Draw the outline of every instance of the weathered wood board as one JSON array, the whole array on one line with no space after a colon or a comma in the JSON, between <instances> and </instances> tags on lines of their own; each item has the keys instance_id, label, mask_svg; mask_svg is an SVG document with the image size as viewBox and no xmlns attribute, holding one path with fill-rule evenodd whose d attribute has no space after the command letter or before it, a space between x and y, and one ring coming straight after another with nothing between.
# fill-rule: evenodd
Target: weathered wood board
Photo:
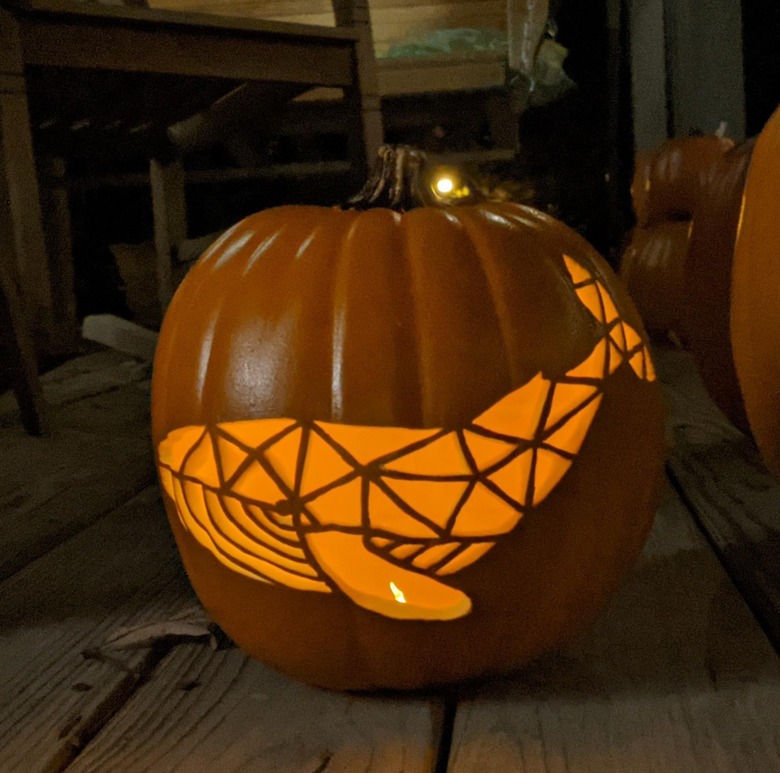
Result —
<instances>
[{"instance_id":1,"label":"weathered wood board","mask_svg":"<svg viewBox=\"0 0 780 773\"><path fill-rule=\"evenodd\" d=\"M152 487L0 584L0 769L5 773L53 773L61 770L136 687L155 660L155 648L143 647L101 657L95 651L119 628L168 619L194 601L178 561L156 486Z\"/></svg>"},{"instance_id":2,"label":"weathered wood board","mask_svg":"<svg viewBox=\"0 0 780 773\"><path fill-rule=\"evenodd\" d=\"M210 14L189 14L174 15L145 9L96 5L85 8L84 4L42 0L33 4L39 14L23 25L20 31L25 63L29 65L169 74L199 77L219 77L237 81L253 80L341 87L351 86L353 79L351 56L355 38L350 31L240 19L226 20ZM67 16L47 16L51 12L66 12Z\"/></svg>"},{"instance_id":3,"label":"weathered wood board","mask_svg":"<svg viewBox=\"0 0 780 773\"><path fill-rule=\"evenodd\" d=\"M158 667L148 684L144 685L68 769L68 773L108 773L138 770L187 773L251 771L255 773L313 773L328 770L350 773L420 773L433 771L435 752L431 702L421 698L359 696L329 692L301 685L244 656L238 649L212 652L205 646L192 644L176 647Z\"/></svg>"},{"instance_id":4,"label":"weathered wood board","mask_svg":"<svg viewBox=\"0 0 780 773\"><path fill-rule=\"evenodd\" d=\"M4 535L0 545L0 579L10 576L31 561L131 497L154 480L151 442L148 435L149 417L149 366L113 352L101 352L69 362L42 378L44 394L49 405L50 430L44 438L31 437L23 431L12 395L0 397L0 527Z\"/></svg>"},{"instance_id":5,"label":"weathered wood board","mask_svg":"<svg viewBox=\"0 0 780 773\"><path fill-rule=\"evenodd\" d=\"M780 647L780 481L765 468L753 442L730 423L708 396L696 370L693 359L684 351L658 351L656 355L660 379L664 382L668 409L667 430L674 450L668 460L668 470L682 497L692 510L733 579L765 627L776 647Z\"/></svg>"},{"instance_id":6,"label":"weathered wood board","mask_svg":"<svg viewBox=\"0 0 780 773\"><path fill-rule=\"evenodd\" d=\"M246 658L238 649L212 650L206 642L184 643L164 633L207 632L203 624L181 626L182 612L198 609L176 555L156 484L112 510L106 493L127 501L141 458L151 477L151 453L148 447L148 366L109 351L74 360L43 377L55 430L42 440L23 435L11 396L0 397L0 523L4 530L0 567L14 565L14 546L27 539L26 558L0 586L0 769L5 773L123 773L130 771L321 773L328 771L500 773L533 771L707 773L780 771L780 660L713 551L713 546L771 636L778 615L777 533L780 487L762 467L750 442L728 424L704 395L687 355L670 351L655 357L669 407L670 471L678 490L668 488L641 560L594 626L562 653L544 658L515 677L459 688L454 721L443 700L429 695L349 695L308 688ZM114 634L141 626L134 647L106 647ZM40 482L24 465L30 461L56 473ZM440 745L453 730L448 764ZM700 534L681 495L708 536Z\"/></svg>"},{"instance_id":7,"label":"weathered wood board","mask_svg":"<svg viewBox=\"0 0 780 773\"><path fill-rule=\"evenodd\" d=\"M369 0L373 37L377 54L384 54L392 44L429 31L462 28L493 29L502 30L506 28L506 2L496 0ZM149 0L152 7L177 11L185 11L276 20L286 22L329 26L334 24L333 0Z\"/></svg>"},{"instance_id":8,"label":"weathered wood board","mask_svg":"<svg viewBox=\"0 0 780 773\"><path fill-rule=\"evenodd\" d=\"M195 604L173 544L156 484L101 518L110 491L121 503L138 482L136 456L152 471L147 436L148 366L113 352L99 352L65 364L44 378L54 417L55 431L35 445L14 423L14 403L6 399L4 435L13 440L5 449L7 500L29 489L28 498L0 516L8 527L2 549L6 569L24 561L0 586L0 765L3 773L51 773L62 770L236 770L313 770L328 765L345 770L394 771L400 760L407 771L433 771L443 711L435 701L419 698L358 697L320 691L292 681L247 658L237 650L212 651L206 643L176 646L162 633L180 630L179 613ZM159 640L120 650L104 646L113 633L137 626L158 631ZM34 482L14 460L22 455L42 467L58 470L39 501ZM51 551L34 561L32 555Z\"/></svg>"},{"instance_id":9,"label":"weathered wood board","mask_svg":"<svg viewBox=\"0 0 780 773\"><path fill-rule=\"evenodd\" d=\"M664 503L639 565L593 628L564 654L545 660L512 680L500 681L477 690L458 705L449 768L450 773L522 771L595 773L660 771L672 773L780 770L780 662L746 606L691 521L688 510L672 495Z\"/></svg>"},{"instance_id":10,"label":"weathered wood board","mask_svg":"<svg viewBox=\"0 0 780 773\"><path fill-rule=\"evenodd\" d=\"M120 628L167 623L194 602L180 567L156 487L151 487L133 500L0 585L0 768L6 773L49 773L53 771L124 771L150 769L156 771L296 771L325 769L326 764L343 771L432 771L435 757L434 710L428 700L352 696L308 688L251 661L236 649L214 651L206 644L176 645L155 669L161 651L153 646L114 650L102 646ZM84 657L83 653L97 650L103 657ZM130 697L144 678L151 680Z\"/></svg>"}]
</instances>

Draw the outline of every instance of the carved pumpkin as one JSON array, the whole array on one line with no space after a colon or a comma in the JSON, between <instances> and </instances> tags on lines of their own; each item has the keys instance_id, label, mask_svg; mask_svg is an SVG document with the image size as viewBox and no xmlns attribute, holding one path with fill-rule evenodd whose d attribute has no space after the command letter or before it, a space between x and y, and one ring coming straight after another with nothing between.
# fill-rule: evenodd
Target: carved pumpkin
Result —
<instances>
[{"instance_id":1,"label":"carved pumpkin","mask_svg":"<svg viewBox=\"0 0 780 773\"><path fill-rule=\"evenodd\" d=\"M734 255L731 303L731 339L735 366L751 430L765 462L775 473L780 474L780 359L777 354L777 339L780 328L780 306L778 302L778 278L780 271L780 109L772 116L756 141L748 170Z\"/></svg>"},{"instance_id":2,"label":"carved pumpkin","mask_svg":"<svg viewBox=\"0 0 780 773\"><path fill-rule=\"evenodd\" d=\"M638 316L606 263L571 229L535 210L511 204L486 203L410 209L402 184L421 164L415 152L383 150L382 172L352 209L287 206L252 215L225 234L191 270L172 301L161 331L153 379L153 435L169 518L189 577L207 611L244 650L297 678L337 688L414 687L511 669L564 642L594 616L636 558L651 523L663 446L658 389ZM404 212L378 205L385 193Z\"/></svg>"},{"instance_id":3,"label":"carved pumpkin","mask_svg":"<svg viewBox=\"0 0 780 773\"><path fill-rule=\"evenodd\" d=\"M702 136L667 140L657 148L637 154L631 190L632 202L637 222L621 259L620 274L652 337L660 339L669 338L678 343L684 339L684 275L689 243L689 232L693 213L709 185L716 162L734 144L731 140L715 136Z\"/></svg>"},{"instance_id":4,"label":"carved pumpkin","mask_svg":"<svg viewBox=\"0 0 780 773\"><path fill-rule=\"evenodd\" d=\"M694 214L684 276L685 300L685 315L684 324L686 345L695 358L700 375L711 396L727 417L743 431L749 432L749 426L735 370L730 335L731 276L735 244L744 185L754 143L751 139L725 153L717 163L710 183L705 190Z\"/></svg>"}]
</instances>

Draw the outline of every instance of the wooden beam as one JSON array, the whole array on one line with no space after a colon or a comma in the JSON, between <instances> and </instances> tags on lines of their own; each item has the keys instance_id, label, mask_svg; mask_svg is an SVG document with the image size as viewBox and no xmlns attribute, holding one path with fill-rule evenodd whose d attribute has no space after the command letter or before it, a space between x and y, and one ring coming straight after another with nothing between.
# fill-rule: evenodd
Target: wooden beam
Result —
<instances>
[{"instance_id":1,"label":"wooden beam","mask_svg":"<svg viewBox=\"0 0 780 773\"><path fill-rule=\"evenodd\" d=\"M39 192L27 100L22 76L4 75L0 90L0 239L6 246L1 259L8 261L5 268L9 275L18 280L21 291L25 318L35 340L45 348L52 348L57 337L52 318L52 295L47 254L41 217Z\"/></svg>"},{"instance_id":2,"label":"wooden beam","mask_svg":"<svg viewBox=\"0 0 780 773\"><path fill-rule=\"evenodd\" d=\"M379 60L378 67L379 90L382 97L426 93L477 90L488 88L502 88L505 84L505 60L503 56L492 54L481 56L458 57L452 56L433 57L421 61L409 60Z\"/></svg>"},{"instance_id":3,"label":"wooden beam","mask_svg":"<svg viewBox=\"0 0 780 773\"><path fill-rule=\"evenodd\" d=\"M161 311L165 311L175 291L172 271L177 245L187 237L187 222L184 169L181 161L177 160L167 164L152 158L150 165L150 175L154 229L154 239L157 261L158 294Z\"/></svg>"},{"instance_id":4,"label":"wooden beam","mask_svg":"<svg viewBox=\"0 0 780 773\"><path fill-rule=\"evenodd\" d=\"M195 10L209 8L216 13L238 12L242 11L246 14L253 12L259 17L265 19L317 16L323 16L333 11L332 0L151 0L152 7L176 10ZM390 12L411 8L424 8L443 6L447 8L468 7L487 3L497 5L502 4L505 0L369 0L372 16L377 10Z\"/></svg>"},{"instance_id":5,"label":"wooden beam","mask_svg":"<svg viewBox=\"0 0 780 773\"><path fill-rule=\"evenodd\" d=\"M206 148L223 141L240 129L254 126L264 135L272 135L274 126L281 120L285 105L308 88L307 84L282 84L274 82L250 82L242 84L204 110L168 128L167 135L177 154L183 156L195 150Z\"/></svg>"},{"instance_id":6,"label":"wooden beam","mask_svg":"<svg viewBox=\"0 0 780 773\"><path fill-rule=\"evenodd\" d=\"M5 0L5 4L16 9L20 14L52 17L57 16L67 16L74 19L87 18L113 24L130 24L138 26L217 29L254 35L261 34L284 38L290 38L339 41L355 41L355 35L348 30L324 26L283 22L248 17L238 18L226 14L198 13L182 10L174 12L141 6L97 4L92 5L68 0Z\"/></svg>"},{"instance_id":7,"label":"wooden beam","mask_svg":"<svg viewBox=\"0 0 780 773\"><path fill-rule=\"evenodd\" d=\"M277 164L254 168L229 168L194 170L185 171L185 183L190 184L206 184L254 180L273 179L283 177L304 177L324 175L340 175L349 174L352 168L351 162L338 160L318 162L299 162L287 164ZM90 190L103 187L142 187L150 184L150 174L140 172L90 177L72 177L65 183L70 190Z\"/></svg>"},{"instance_id":8,"label":"wooden beam","mask_svg":"<svg viewBox=\"0 0 780 773\"><path fill-rule=\"evenodd\" d=\"M3 354L9 360L13 387L18 402L22 423L27 432L32 435L44 434L47 424L45 403L38 376L38 366L34 348L28 332L22 301L15 282L0 259L0 342L3 346Z\"/></svg>"},{"instance_id":9,"label":"wooden beam","mask_svg":"<svg viewBox=\"0 0 780 773\"><path fill-rule=\"evenodd\" d=\"M85 316L82 328L83 338L106 346L150 363L153 361L158 339L158 333L129 320L110 314L106 313Z\"/></svg>"},{"instance_id":10,"label":"wooden beam","mask_svg":"<svg viewBox=\"0 0 780 773\"><path fill-rule=\"evenodd\" d=\"M3 635L0 639L0 745L5 771L63 771L144 679L161 656L158 649L148 645L113 653L103 651L104 642L118 629L172 617L194 602L178 560L159 498L159 489L156 484L0 585L0 617L3 621ZM102 468L104 478L123 477L126 467L115 457L112 469ZM93 492L87 485L73 486L83 468L70 478L71 489L78 489L83 500ZM141 440L141 424L134 424L134 431Z\"/></svg>"},{"instance_id":11,"label":"wooden beam","mask_svg":"<svg viewBox=\"0 0 780 773\"><path fill-rule=\"evenodd\" d=\"M25 19L20 31L25 63L31 65L160 73L245 80L274 81L315 85L346 86L352 82L351 40L314 37L280 36L244 28L234 29L217 26L176 25L170 24L157 26L133 24L122 18L32 16Z\"/></svg>"},{"instance_id":12,"label":"wooden beam","mask_svg":"<svg viewBox=\"0 0 780 773\"><path fill-rule=\"evenodd\" d=\"M75 351L79 341L73 258L71 224L71 214L68 190L63 184L56 184L52 186L40 185L41 214L46 247L49 259L49 270L52 288L52 313L56 323L55 328L58 350L67 351ZM38 167L52 180L64 180L67 171L64 159L48 157L40 160Z\"/></svg>"},{"instance_id":13,"label":"wooden beam","mask_svg":"<svg viewBox=\"0 0 780 773\"><path fill-rule=\"evenodd\" d=\"M383 120L368 0L332 0L336 25L351 28L360 36L354 55L354 81L345 91L345 97L348 108L349 122L349 157L355 161L356 185L360 185L373 164L384 138Z\"/></svg>"}]
</instances>

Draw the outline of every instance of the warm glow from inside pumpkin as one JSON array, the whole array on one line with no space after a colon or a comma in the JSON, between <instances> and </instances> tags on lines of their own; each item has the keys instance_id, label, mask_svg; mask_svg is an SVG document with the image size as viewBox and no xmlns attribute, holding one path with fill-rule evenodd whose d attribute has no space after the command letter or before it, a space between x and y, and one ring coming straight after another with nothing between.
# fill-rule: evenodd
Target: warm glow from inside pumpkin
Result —
<instances>
[{"instance_id":1,"label":"warm glow from inside pumpkin","mask_svg":"<svg viewBox=\"0 0 780 773\"><path fill-rule=\"evenodd\" d=\"M159 446L159 472L165 491L174 500L182 526L226 567L255 580L299 590L329 593L340 591L362 608L396 619L453 620L471 611L470 597L440 579L475 563L555 488L575 460L600 407L605 380L625 361L642 380L655 378L648 352L638 333L620 318L609 291L580 264L564 255L563 261L577 297L600 325L600 337L589 356L560 379L547 379L540 373L456 430L360 426L277 418L238 421L174 429Z\"/></svg>"},{"instance_id":2,"label":"warm glow from inside pumpkin","mask_svg":"<svg viewBox=\"0 0 780 773\"><path fill-rule=\"evenodd\" d=\"M390 588L393 595L398 603L405 604L406 600L404 593L392 582L390 582Z\"/></svg>"}]
</instances>

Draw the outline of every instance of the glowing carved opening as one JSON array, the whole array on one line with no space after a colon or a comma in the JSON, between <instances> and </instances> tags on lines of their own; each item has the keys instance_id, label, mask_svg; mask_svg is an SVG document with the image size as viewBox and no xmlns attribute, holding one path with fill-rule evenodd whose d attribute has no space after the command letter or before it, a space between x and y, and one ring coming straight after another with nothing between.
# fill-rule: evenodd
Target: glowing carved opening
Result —
<instances>
[{"instance_id":1,"label":"glowing carved opening","mask_svg":"<svg viewBox=\"0 0 780 773\"><path fill-rule=\"evenodd\" d=\"M449 620L468 614L472 604L467 595L439 579L461 571L480 559L495 545L495 538L512 530L529 507L539 505L557 485L577 457L600 406L605 379L626 361L639 379L656 378L649 353L638 332L620 318L610 293L583 265L562 256L578 299L599 324L600 336L589 355L561 378L549 379L540 374L501 399L459 430L356 426L271 418L174 429L157 449L160 478L185 530L229 569L255 580L299 590L330 593L337 589L366 610L399 619Z\"/></svg>"}]
</instances>

